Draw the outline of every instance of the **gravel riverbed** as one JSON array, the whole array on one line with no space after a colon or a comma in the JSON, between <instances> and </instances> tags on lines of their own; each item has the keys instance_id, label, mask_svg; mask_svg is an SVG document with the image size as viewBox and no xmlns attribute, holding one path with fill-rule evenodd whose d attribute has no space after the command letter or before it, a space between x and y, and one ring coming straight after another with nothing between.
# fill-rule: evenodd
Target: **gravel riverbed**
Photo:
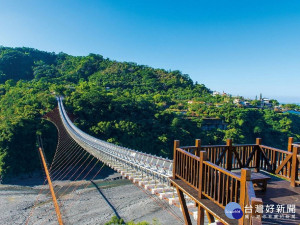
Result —
<instances>
[{"instance_id":1,"label":"gravel riverbed","mask_svg":"<svg viewBox=\"0 0 300 225\"><path fill-rule=\"evenodd\" d=\"M105 224L116 212L125 222L132 221L136 222L141 221L147 221L152 224L175 225L183 224L181 211L176 206L170 206L165 202L147 194L128 180L118 179L120 180L96 180L95 182L99 190L89 181L78 181L74 182L66 181L53 182L56 190L58 190L59 202L60 207L64 224ZM28 224L34 224L38 225L47 224L58 224L51 197L48 191L48 185L33 185L29 186L19 185L6 185L2 184L0 187L0 225L25 224L28 219ZM181 221L170 213L172 212L179 216ZM77 187L73 192L73 187ZM100 192L105 196L103 197ZM154 220L158 221L157 224Z\"/></svg>"}]
</instances>

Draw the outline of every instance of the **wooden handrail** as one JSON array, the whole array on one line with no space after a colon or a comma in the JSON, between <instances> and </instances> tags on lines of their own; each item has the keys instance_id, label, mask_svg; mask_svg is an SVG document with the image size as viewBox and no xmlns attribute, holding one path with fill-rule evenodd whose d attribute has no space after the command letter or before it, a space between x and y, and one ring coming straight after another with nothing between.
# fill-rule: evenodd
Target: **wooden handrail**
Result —
<instances>
[{"instance_id":1,"label":"wooden handrail","mask_svg":"<svg viewBox=\"0 0 300 225\"><path fill-rule=\"evenodd\" d=\"M201 160L199 159L201 158L191 153L186 151L180 147L181 148L176 148L176 150L181 152L187 155L188 155L193 158L197 160Z\"/></svg>"},{"instance_id":2,"label":"wooden handrail","mask_svg":"<svg viewBox=\"0 0 300 225\"><path fill-rule=\"evenodd\" d=\"M252 181L247 181L247 192L249 203L252 197L256 197L255 192Z\"/></svg>"},{"instance_id":3,"label":"wooden handrail","mask_svg":"<svg viewBox=\"0 0 300 225\"><path fill-rule=\"evenodd\" d=\"M285 150L283 150L276 148L264 145L259 145L259 147L274 151L279 152L285 154L292 155L292 153Z\"/></svg>"},{"instance_id":4,"label":"wooden handrail","mask_svg":"<svg viewBox=\"0 0 300 225\"><path fill-rule=\"evenodd\" d=\"M224 208L230 202L238 202L244 212L245 206L251 206L255 208L255 204L262 203L261 199L256 198L252 181L250 181L251 175L251 171L248 169L242 168L241 175L233 173L209 161L207 157L208 153L205 151L200 151L198 157L179 146L179 141L174 141L174 165L173 167L174 171L173 178L181 180L194 189L198 191L198 199L207 198L222 208ZM261 221L251 215L248 219L244 217L239 222L239 224L248 225L261 224ZM199 221L197 222L203 223L204 213L203 208L199 207L198 211ZM257 145L251 145L252 147Z\"/></svg>"},{"instance_id":5,"label":"wooden handrail","mask_svg":"<svg viewBox=\"0 0 300 225\"><path fill-rule=\"evenodd\" d=\"M244 212L244 219L243 223L246 225L258 225L262 224L262 220L261 222L262 217L262 213L256 210L256 206L259 205L263 205L263 202L261 198L258 198L256 197L252 181L247 181L246 188L246 193L245 206L250 207L250 213L248 213Z\"/></svg>"},{"instance_id":6,"label":"wooden handrail","mask_svg":"<svg viewBox=\"0 0 300 225\"><path fill-rule=\"evenodd\" d=\"M232 140L228 139L226 145L201 145L201 140L197 139L194 146L179 146L179 141L174 151L174 157L177 152L179 158L184 157L177 160L178 166L181 169L177 175L174 169L174 175L183 180L192 187L197 189L199 188L198 183L190 179L194 175L198 177L199 171L197 172L200 162L200 152L203 151L207 152L207 160L202 163L208 169L214 170L214 173L219 175L210 174L213 176L222 176L222 174L230 179L234 179L240 182L242 178L238 175L230 172L232 169L255 168L256 173L263 169L290 181L292 187L300 183L298 170L300 158L298 151L293 149L298 147L300 152L300 144L293 143L293 138L289 138L288 147L287 151L280 149L268 146L262 144L262 139L257 138L255 144L232 144ZM207 171L204 173L213 173ZM211 193L205 193L205 195L210 194Z\"/></svg>"},{"instance_id":7,"label":"wooden handrail","mask_svg":"<svg viewBox=\"0 0 300 225\"><path fill-rule=\"evenodd\" d=\"M197 147L195 146L180 146L181 149L197 149Z\"/></svg>"},{"instance_id":8,"label":"wooden handrail","mask_svg":"<svg viewBox=\"0 0 300 225\"><path fill-rule=\"evenodd\" d=\"M233 147L245 147L249 146L250 147L257 146L257 144L234 144Z\"/></svg>"},{"instance_id":9,"label":"wooden handrail","mask_svg":"<svg viewBox=\"0 0 300 225\"><path fill-rule=\"evenodd\" d=\"M233 178L239 181L241 180L241 177L236 174L233 173L223 168L212 163L208 161L204 161L203 164L205 164L212 168L216 169L220 172L224 173L224 174Z\"/></svg>"},{"instance_id":10,"label":"wooden handrail","mask_svg":"<svg viewBox=\"0 0 300 225\"><path fill-rule=\"evenodd\" d=\"M202 145L201 148L207 148L210 147L208 148L213 147L227 147L227 145ZM244 147L249 146L256 146L256 144L234 144L231 146L236 147L241 147L246 146ZM191 146L189 147L193 147L195 146Z\"/></svg>"},{"instance_id":11,"label":"wooden handrail","mask_svg":"<svg viewBox=\"0 0 300 225\"><path fill-rule=\"evenodd\" d=\"M220 147L227 147L227 145L202 145L201 148L207 148Z\"/></svg>"}]
</instances>

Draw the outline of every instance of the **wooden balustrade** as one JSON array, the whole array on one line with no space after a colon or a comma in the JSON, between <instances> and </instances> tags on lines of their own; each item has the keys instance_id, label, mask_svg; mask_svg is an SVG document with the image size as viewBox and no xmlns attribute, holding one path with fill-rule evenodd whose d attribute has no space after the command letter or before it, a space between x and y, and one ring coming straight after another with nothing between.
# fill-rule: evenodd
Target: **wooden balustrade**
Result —
<instances>
[{"instance_id":1,"label":"wooden balustrade","mask_svg":"<svg viewBox=\"0 0 300 225\"><path fill-rule=\"evenodd\" d=\"M256 144L248 145L233 145L231 139L227 140L226 145L219 145L209 146L205 145L201 146L201 140L196 140L195 146L188 146L180 147L179 141L174 141L174 152L173 179L179 179L198 194L198 199L208 199L223 209L230 202L235 202L240 204L243 211L247 207L252 209L251 213L245 213L243 219L239 219L239 224L254 225L261 224L261 212L255 210L258 205L262 205L262 199L256 198L252 181L250 181L251 176L251 172L250 168L255 168L256 171L263 170L276 174L291 182L291 186L295 186L300 183L299 163L300 157L300 144L294 144L292 138L289 139L288 147L287 151L263 145L262 140L258 138ZM198 213L199 219L198 223L202 225L203 221L204 210L210 210L199 205ZM241 174L230 172L235 169L241 169Z\"/></svg>"},{"instance_id":2,"label":"wooden balustrade","mask_svg":"<svg viewBox=\"0 0 300 225\"><path fill-rule=\"evenodd\" d=\"M219 165L224 168L225 168L226 164L226 158L225 158L228 146L224 145L210 145L212 146L204 145L206 146L201 146L201 150L207 152L207 156L209 161L217 165Z\"/></svg>"},{"instance_id":3,"label":"wooden balustrade","mask_svg":"<svg viewBox=\"0 0 300 225\"><path fill-rule=\"evenodd\" d=\"M252 198L256 199L251 180L250 182L251 172L249 169L242 169L241 175L235 174L213 163L208 160L208 155L206 151L201 151L198 156L194 155L179 147L179 141L175 141L174 148L174 171L173 178L182 180L183 181L198 192L199 199L207 198L219 206L224 209L229 202L238 202L243 210L246 205L252 204ZM241 224L252 224L251 220L252 216L250 216L248 220L245 219L246 222ZM201 208L199 212L203 215L203 209ZM249 184L252 188L248 188Z\"/></svg>"},{"instance_id":4,"label":"wooden balustrade","mask_svg":"<svg viewBox=\"0 0 300 225\"><path fill-rule=\"evenodd\" d=\"M218 205L223 208L230 202L235 202L239 203L240 198L240 194L241 178L237 175L230 172L208 161L203 161L203 164L199 167L203 166L203 171L202 178L203 182L202 187L202 194L206 197L214 202Z\"/></svg>"},{"instance_id":5,"label":"wooden balustrade","mask_svg":"<svg viewBox=\"0 0 300 225\"><path fill-rule=\"evenodd\" d=\"M197 189L199 188L199 172L200 166L199 168L200 162L200 158L180 148L176 148L175 173L175 177L180 179L184 181L189 185L194 188Z\"/></svg>"},{"instance_id":6,"label":"wooden balustrade","mask_svg":"<svg viewBox=\"0 0 300 225\"><path fill-rule=\"evenodd\" d=\"M181 146L180 148L183 150L188 151L186 152L193 153L194 154L196 149L198 148L195 146Z\"/></svg>"},{"instance_id":7,"label":"wooden balustrade","mask_svg":"<svg viewBox=\"0 0 300 225\"><path fill-rule=\"evenodd\" d=\"M253 184L251 181L247 181L246 183L246 187L245 206L244 206L246 210L244 212L244 219L243 223L246 225L255 225L262 224L262 209L263 203L261 198L258 198L256 197L254 189Z\"/></svg>"},{"instance_id":8,"label":"wooden balustrade","mask_svg":"<svg viewBox=\"0 0 300 225\"><path fill-rule=\"evenodd\" d=\"M205 151L207 154L208 161L229 171L244 168L255 168L256 173L262 170L270 172L290 181L292 186L300 183L299 163L300 157L300 144L293 144L293 138L289 138L288 149L287 151L263 145L262 146L262 141L259 137L254 145L245 144L233 145L231 139L228 139L226 145L205 145L201 146L201 141L196 139L196 146L185 146L180 148L198 157L201 151ZM295 151L294 148L298 148Z\"/></svg>"},{"instance_id":9,"label":"wooden balustrade","mask_svg":"<svg viewBox=\"0 0 300 225\"><path fill-rule=\"evenodd\" d=\"M257 155L255 154L257 147L257 145L234 145L233 147L234 155L233 153L233 158L232 169L239 169L245 167L250 168L254 168L256 167L256 163L255 165Z\"/></svg>"},{"instance_id":10,"label":"wooden balustrade","mask_svg":"<svg viewBox=\"0 0 300 225\"><path fill-rule=\"evenodd\" d=\"M256 149L258 145L252 144L254 145L232 145L232 140L228 139L226 145L221 145L201 146L201 150L203 150L207 152L209 161L224 168L228 170L237 169L239 169L245 167L255 168L256 166L256 162L257 154L255 154Z\"/></svg>"},{"instance_id":11,"label":"wooden balustrade","mask_svg":"<svg viewBox=\"0 0 300 225\"><path fill-rule=\"evenodd\" d=\"M286 178L290 178L290 171L288 168L288 162L291 162L293 154L294 153L263 145L260 145L261 155L261 159L259 167L264 170L274 173Z\"/></svg>"}]
</instances>

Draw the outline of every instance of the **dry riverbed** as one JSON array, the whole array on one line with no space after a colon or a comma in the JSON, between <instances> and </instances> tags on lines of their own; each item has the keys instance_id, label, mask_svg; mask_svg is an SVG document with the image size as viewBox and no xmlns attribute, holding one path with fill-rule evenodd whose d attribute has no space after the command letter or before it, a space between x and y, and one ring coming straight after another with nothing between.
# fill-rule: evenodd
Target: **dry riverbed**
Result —
<instances>
[{"instance_id":1,"label":"dry riverbed","mask_svg":"<svg viewBox=\"0 0 300 225\"><path fill-rule=\"evenodd\" d=\"M67 181L54 182L55 188L58 192L60 196L59 201L63 218L65 224L103 224L108 221L116 213L127 222L131 220L135 222L142 221L147 221L153 224L167 224L178 225L183 223L168 212L164 207L170 207L167 203L157 199L154 196L150 197L143 191L129 181L120 179L121 180L96 180L95 182L99 190L89 181L78 181L71 183ZM52 202L48 191L48 187L44 185L34 185L30 186L18 185L1 185L0 186L0 225L25 224L29 217L29 224L34 224L38 225L47 224L57 224L56 216ZM182 214L177 207L172 206L170 210L182 218ZM114 173L110 178L120 175ZM158 223L152 222L157 219ZM76 187L76 191L71 191ZM104 198L100 192L105 196Z\"/></svg>"}]
</instances>

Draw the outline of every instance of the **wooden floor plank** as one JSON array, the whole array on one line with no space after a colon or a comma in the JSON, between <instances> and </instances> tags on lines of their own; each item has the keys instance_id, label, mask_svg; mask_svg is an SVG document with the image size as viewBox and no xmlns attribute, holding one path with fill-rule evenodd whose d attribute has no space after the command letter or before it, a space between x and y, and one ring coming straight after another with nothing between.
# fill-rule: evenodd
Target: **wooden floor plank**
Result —
<instances>
[{"instance_id":1,"label":"wooden floor plank","mask_svg":"<svg viewBox=\"0 0 300 225\"><path fill-rule=\"evenodd\" d=\"M267 175L272 179L268 181L268 185L266 191L264 192L260 189L255 189L255 193L258 198L262 198L264 206L269 205L274 205L274 210L276 210L277 205L284 205L286 209L287 204L295 204L296 208L296 213L294 214L296 219L276 218L277 219L271 218L263 218L263 224L274 224L274 223L278 224L293 225L300 224L300 187L291 187L289 182L278 177L272 175L268 173ZM285 215L287 215L287 213L282 213ZM288 213L290 215L293 213ZM278 213L275 213L272 215L276 214ZM270 214L265 214L268 215Z\"/></svg>"}]
</instances>

